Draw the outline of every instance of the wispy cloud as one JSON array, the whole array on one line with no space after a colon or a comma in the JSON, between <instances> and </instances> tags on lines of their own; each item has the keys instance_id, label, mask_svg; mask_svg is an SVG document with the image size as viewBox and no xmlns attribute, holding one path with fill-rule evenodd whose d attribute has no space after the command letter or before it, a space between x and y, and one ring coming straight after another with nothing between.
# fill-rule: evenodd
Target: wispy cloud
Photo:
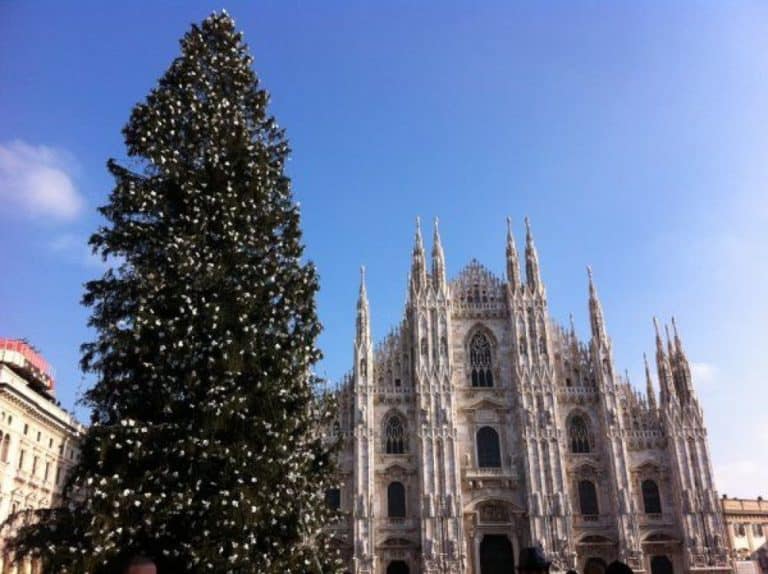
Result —
<instances>
[{"instance_id":1,"label":"wispy cloud","mask_svg":"<svg viewBox=\"0 0 768 574\"><path fill-rule=\"evenodd\" d=\"M67 233L55 237L48 245L49 250L57 256L65 259L70 262L94 268L102 268L106 266L99 255L93 253L85 238L74 234Z\"/></svg>"},{"instance_id":2,"label":"wispy cloud","mask_svg":"<svg viewBox=\"0 0 768 574\"><path fill-rule=\"evenodd\" d=\"M716 367L710 363L700 362L693 362L691 365L691 373L694 385L709 385L716 382L718 371Z\"/></svg>"},{"instance_id":3,"label":"wispy cloud","mask_svg":"<svg viewBox=\"0 0 768 574\"><path fill-rule=\"evenodd\" d=\"M60 220L73 220L83 211L84 201L77 189L72 177L76 164L71 154L62 150L40 145L36 146L17 140L0 145L0 200L24 212L26 216L48 217Z\"/></svg>"}]
</instances>

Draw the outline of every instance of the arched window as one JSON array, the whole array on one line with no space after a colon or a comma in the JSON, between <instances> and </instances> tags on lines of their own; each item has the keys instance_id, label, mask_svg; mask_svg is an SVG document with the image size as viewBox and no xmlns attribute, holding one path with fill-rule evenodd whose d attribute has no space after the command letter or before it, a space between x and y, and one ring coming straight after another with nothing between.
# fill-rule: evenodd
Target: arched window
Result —
<instances>
[{"instance_id":1,"label":"arched window","mask_svg":"<svg viewBox=\"0 0 768 574\"><path fill-rule=\"evenodd\" d=\"M492 428L487 426L479 429L477 433L477 445L478 467L483 468L497 468L501 467L500 447L498 433Z\"/></svg>"},{"instance_id":2,"label":"arched window","mask_svg":"<svg viewBox=\"0 0 768 574\"><path fill-rule=\"evenodd\" d=\"M471 338L469 349L472 387L493 387L492 361L491 345L487 336L483 332L478 332Z\"/></svg>"},{"instance_id":3,"label":"arched window","mask_svg":"<svg viewBox=\"0 0 768 574\"><path fill-rule=\"evenodd\" d=\"M584 515L598 515L599 511L597 494L595 486L593 482L589 480L581 480L578 484L579 499L581 514Z\"/></svg>"},{"instance_id":4,"label":"arched window","mask_svg":"<svg viewBox=\"0 0 768 574\"><path fill-rule=\"evenodd\" d=\"M388 517L393 518L404 518L406 514L405 489L404 485L399 482L393 482L389 484L387 491L387 499Z\"/></svg>"},{"instance_id":5,"label":"arched window","mask_svg":"<svg viewBox=\"0 0 768 574\"><path fill-rule=\"evenodd\" d=\"M576 453L589 453L590 451L589 430L586 422L582 416L578 415L573 417L570 422L568 431L571 448L571 452Z\"/></svg>"},{"instance_id":6,"label":"arched window","mask_svg":"<svg viewBox=\"0 0 768 574\"><path fill-rule=\"evenodd\" d=\"M661 503L659 489L657 483L652 480L648 479L643 481L642 482L641 487L644 506L644 510L646 514L661 514Z\"/></svg>"},{"instance_id":7,"label":"arched window","mask_svg":"<svg viewBox=\"0 0 768 574\"><path fill-rule=\"evenodd\" d=\"M385 453L390 454L404 454L407 444L404 424L401 418L397 415L391 415L386 422L384 442Z\"/></svg>"},{"instance_id":8,"label":"arched window","mask_svg":"<svg viewBox=\"0 0 768 574\"><path fill-rule=\"evenodd\" d=\"M2 439L0 442L1 444L0 461L4 462L8 462L8 458L10 441L10 435L5 433L4 437L1 433L0 436Z\"/></svg>"}]
</instances>

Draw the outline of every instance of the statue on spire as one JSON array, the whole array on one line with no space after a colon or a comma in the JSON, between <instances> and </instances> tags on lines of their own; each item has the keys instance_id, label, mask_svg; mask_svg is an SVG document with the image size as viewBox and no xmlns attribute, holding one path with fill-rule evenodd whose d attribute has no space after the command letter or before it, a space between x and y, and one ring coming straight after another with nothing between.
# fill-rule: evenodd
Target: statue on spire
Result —
<instances>
[{"instance_id":1,"label":"statue on spire","mask_svg":"<svg viewBox=\"0 0 768 574\"><path fill-rule=\"evenodd\" d=\"M521 285L520 271L518 254L512 230L511 218L507 216L506 257L506 261L507 279L509 284L513 291L517 290Z\"/></svg>"},{"instance_id":2,"label":"statue on spire","mask_svg":"<svg viewBox=\"0 0 768 574\"><path fill-rule=\"evenodd\" d=\"M534 243L530 223L528 217L525 217L526 235L526 280L529 287L532 291L537 291L541 286L541 281L538 255Z\"/></svg>"},{"instance_id":3,"label":"statue on spire","mask_svg":"<svg viewBox=\"0 0 768 574\"><path fill-rule=\"evenodd\" d=\"M670 363L667 356L666 356L658 322L654 315L653 321L655 332L657 370L660 390L660 401L662 405L666 405L672 401L675 395L673 389Z\"/></svg>"},{"instance_id":4,"label":"statue on spire","mask_svg":"<svg viewBox=\"0 0 768 574\"><path fill-rule=\"evenodd\" d=\"M646 392L649 406L652 410L656 410L657 406L656 398L655 393L652 382L647 356L644 352L643 354L644 366L645 370L646 382Z\"/></svg>"},{"instance_id":5,"label":"statue on spire","mask_svg":"<svg viewBox=\"0 0 768 574\"><path fill-rule=\"evenodd\" d=\"M424 249L421 228L421 222L420 217L416 217L416 224L415 242L412 254L411 273L411 291L412 295L417 294L423 290L427 283L427 279Z\"/></svg>"},{"instance_id":6,"label":"statue on spire","mask_svg":"<svg viewBox=\"0 0 768 574\"><path fill-rule=\"evenodd\" d=\"M433 238L432 261L432 281L435 288L438 292L443 290L446 285L446 274L445 257L439 232L439 219L435 216L434 223Z\"/></svg>"},{"instance_id":7,"label":"statue on spire","mask_svg":"<svg viewBox=\"0 0 768 574\"><path fill-rule=\"evenodd\" d=\"M356 332L356 345L367 345L371 343L370 316L369 305L367 295L365 275L365 267L361 265L360 272L360 282L359 295L357 305Z\"/></svg>"},{"instance_id":8,"label":"statue on spire","mask_svg":"<svg viewBox=\"0 0 768 574\"><path fill-rule=\"evenodd\" d=\"M602 345L607 345L608 339L606 332L604 317L602 307L595 286L591 267L587 267L589 286L589 306L591 329L593 338Z\"/></svg>"}]
</instances>

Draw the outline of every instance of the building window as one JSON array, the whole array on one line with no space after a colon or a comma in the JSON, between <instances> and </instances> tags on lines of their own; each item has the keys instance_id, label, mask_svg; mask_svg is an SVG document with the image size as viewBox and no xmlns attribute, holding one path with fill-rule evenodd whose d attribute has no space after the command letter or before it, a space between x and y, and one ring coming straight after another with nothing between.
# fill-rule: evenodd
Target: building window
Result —
<instances>
[{"instance_id":1,"label":"building window","mask_svg":"<svg viewBox=\"0 0 768 574\"><path fill-rule=\"evenodd\" d=\"M44 476L43 478L44 482L47 482L49 477L50 466L50 462L46 462L44 472Z\"/></svg>"},{"instance_id":2,"label":"building window","mask_svg":"<svg viewBox=\"0 0 768 574\"><path fill-rule=\"evenodd\" d=\"M24 459L25 455L25 451L22 449L20 452L19 458L18 467L19 470L23 469Z\"/></svg>"},{"instance_id":3,"label":"building window","mask_svg":"<svg viewBox=\"0 0 768 574\"><path fill-rule=\"evenodd\" d=\"M2 443L2 450L0 453L0 460L5 463L9 462L8 461L10 442L10 435L6 434L3 438Z\"/></svg>"},{"instance_id":4,"label":"building window","mask_svg":"<svg viewBox=\"0 0 768 574\"><path fill-rule=\"evenodd\" d=\"M757 537L761 537L763 536L763 532L762 527L760 524L753 524L753 536Z\"/></svg>"},{"instance_id":5,"label":"building window","mask_svg":"<svg viewBox=\"0 0 768 574\"><path fill-rule=\"evenodd\" d=\"M659 489L657 483L654 481L649 479L642 481L641 487L645 514L661 514L661 503Z\"/></svg>"},{"instance_id":6,"label":"building window","mask_svg":"<svg viewBox=\"0 0 768 574\"><path fill-rule=\"evenodd\" d=\"M53 438L49 438L49 448L53 448Z\"/></svg>"},{"instance_id":7,"label":"building window","mask_svg":"<svg viewBox=\"0 0 768 574\"><path fill-rule=\"evenodd\" d=\"M393 518L404 518L406 514L405 492L405 488L403 484L399 482L393 482L389 484L387 491L387 499L388 517Z\"/></svg>"},{"instance_id":8,"label":"building window","mask_svg":"<svg viewBox=\"0 0 768 574\"><path fill-rule=\"evenodd\" d=\"M60 483L61 477L61 467L57 467L55 477L55 481L57 485Z\"/></svg>"},{"instance_id":9,"label":"building window","mask_svg":"<svg viewBox=\"0 0 768 574\"><path fill-rule=\"evenodd\" d=\"M38 431L37 434L37 442L40 442L42 437L42 435L41 431Z\"/></svg>"},{"instance_id":10,"label":"building window","mask_svg":"<svg viewBox=\"0 0 768 574\"><path fill-rule=\"evenodd\" d=\"M736 532L737 536L742 537L746 536L746 528L744 524L737 524L736 527Z\"/></svg>"},{"instance_id":11,"label":"building window","mask_svg":"<svg viewBox=\"0 0 768 574\"><path fill-rule=\"evenodd\" d=\"M341 493L339 488L331 488L326 490L325 497L325 501L329 508L335 511L339 510L341 501Z\"/></svg>"},{"instance_id":12,"label":"building window","mask_svg":"<svg viewBox=\"0 0 768 574\"><path fill-rule=\"evenodd\" d=\"M23 434L26 436L28 434L29 426L27 423L25 423L23 429Z\"/></svg>"},{"instance_id":13,"label":"building window","mask_svg":"<svg viewBox=\"0 0 768 574\"><path fill-rule=\"evenodd\" d=\"M498 433L492 428L487 426L479 429L477 433L477 445L478 467L483 468L501 468L500 447Z\"/></svg>"},{"instance_id":14,"label":"building window","mask_svg":"<svg viewBox=\"0 0 768 574\"><path fill-rule=\"evenodd\" d=\"M473 387L493 387L492 361L491 345L487 336L483 332L478 332L471 338L469 352L470 358L471 378Z\"/></svg>"},{"instance_id":15,"label":"building window","mask_svg":"<svg viewBox=\"0 0 768 574\"><path fill-rule=\"evenodd\" d=\"M568 431L571 448L571 452L576 453L589 453L591 449L590 450L589 432L587 424L582 416L577 415L571 418Z\"/></svg>"},{"instance_id":16,"label":"building window","mask_svg":"<svg viewBox=\"0 0 768 574\"><path fill-rule=\"evenodd\" d=\"M405 426L401 418L397 415L392 415L387 419L385 430L385 450L386 454L403 454L406 450L406 445Z\"/></svg>"},{"instance_id":17,"label":"building window","mask_svg":"<svg viewBox=\"0 0 768 574\"><path fill-rule=\"evenodd\" d=\"M38 457L34 455L33 459L31 471L32 476L36 476L36 473L38 461Z\"/></svg>"},{"instance_id":18,"label":"building window","mask_svg":"<svg viewBox=\"0 0 768 574\"><path fill-rule=\"evenodd\" d=\"M589 480L581 480L578 484L579 499L581 514L590 516L599 515L599 510L597 494L595 486L593 482Z\"/></svg>"}]
</instances>

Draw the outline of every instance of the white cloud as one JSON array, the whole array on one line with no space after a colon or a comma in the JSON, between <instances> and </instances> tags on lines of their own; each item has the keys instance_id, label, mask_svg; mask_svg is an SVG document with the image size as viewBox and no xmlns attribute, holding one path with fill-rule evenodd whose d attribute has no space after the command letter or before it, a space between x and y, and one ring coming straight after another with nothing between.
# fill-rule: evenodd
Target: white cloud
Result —
<instances>
[{"instance_id":1,"label":"white cloud","mask_svg":"<svg viewBox=\"0 0 768 574\"><path fill-rule=\"evenodd\" d=\"M92 253L91 249L86 240L74 234L62 234L53 239L48 245L49 249L59 257L63 258L70 262L94 268L104 268L106 265L99 255Z\"/></svg>"},{"instance_id":2,"label":"white cloud","mask_svg":"<svg viewBox=\"0 0 768 574\"><path fill-rule=\"evenodd\" d=\"M71 220L78 216L84 207L84 201L77 189L71 175L75 168L75 163L71 155L66 152L45 146L34 146L18 140L0 145L0 200L24 211L28 216L49 217L60 220Z\"/></svg>"},{"instance_id":3,"label":"white cloud","mask_svg":"<svg viewBox=\"0 0 768 574\"><path fill-rule=\"evenodd\" d=\"M713 364L702 362L693 362L691 365L691 373L694 386L705 385L710 385L716 381L718 372L717 368Z\"/></svg>"}]
</instances>

